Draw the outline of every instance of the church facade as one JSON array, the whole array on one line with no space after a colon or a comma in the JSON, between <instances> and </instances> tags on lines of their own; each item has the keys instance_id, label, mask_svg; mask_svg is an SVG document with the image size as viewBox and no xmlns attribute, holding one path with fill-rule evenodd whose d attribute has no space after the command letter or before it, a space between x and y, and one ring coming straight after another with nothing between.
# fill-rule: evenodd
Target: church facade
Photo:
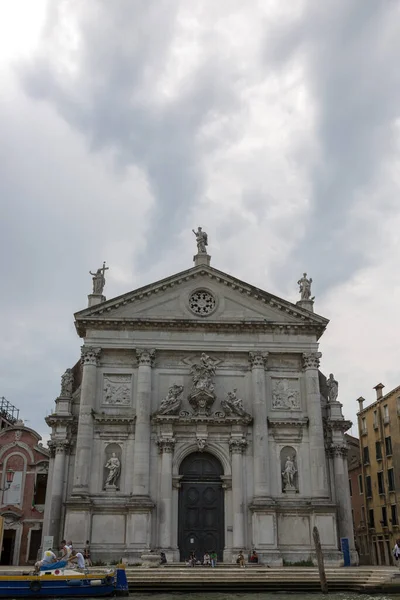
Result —
<instances>
[{"instance_id":1,"label":"church facade","mask_svg":"<svg viewBox=\"0 0 400 600\"><path fill-rule=\"evenodd\" d=\"M344 433L351 424L343 418L333 375L327 380L320 371L319 340L329 321L313 312L313 301L306 273L300 281L301 299L295 305L212 268L201 228L196 233L198 251L192 268L109 301L103 296L105 265L93 277L93 293L89 297L89 307L75 314L76 330L83 341L81 361L63 375L61 390L54 412L46 420L52 429L49 480L43 535L72 539L76 548L90 540L94 559L137 561L144 551L163 549L169 561L185 560L193 550L199 555L215 549L222 561L232 562L240 550L256 549L262 561L272 565L315 559L312 531L317 525L327 564L341 564L340 538L348 538L353 562L357 560L354 546Z\"/></svg>"}]
</instances>

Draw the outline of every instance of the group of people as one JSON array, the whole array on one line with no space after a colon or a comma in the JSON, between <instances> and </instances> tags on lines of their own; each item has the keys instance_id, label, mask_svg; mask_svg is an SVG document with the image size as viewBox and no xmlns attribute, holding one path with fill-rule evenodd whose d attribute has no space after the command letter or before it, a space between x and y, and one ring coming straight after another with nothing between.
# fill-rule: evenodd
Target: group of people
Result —
<instances>
[{"instance_id":1,"label":"group of people","mask_svg":"<svg viewBox=\"0 0 400 600\"><path fill-rule=\"evenodd\" d=\"M206 551L203 557L202 561L198 559L195 552L191 552L191 553L187 562L187 566L195 567L197 565L201 565L215 567L217 564L217 554L214 550L210 553ZM242 549L238 554L236 559L236 563L241 567L245 567L245 558ZM249 563L258 563L258 555L255 549L249 556Z\"/></svg>"},{"instance_id":2,"label":"group of people","mask_svg":"<svg viewBox=\"0 0 400 600\"><path fill-rule=\"evenodd\" d=\"M198 559L195 552L191 552L191 553L187 562L187 566L195 567L197 565L201 565L215 567L217 563L217 554L214 550L210 552L206 551L203 557L203 561Z\"/></svg>"},{"instance_id":3,"label":"group of people","mask_svg":"<svg viewBox=\"0 0 400 600\"><path fill-rule=\"evenodd\" d=\"M68 565L75 567L79 570L83 570L88 566L92 566L92 563L90 553L90 543L87 539L83 553L74 549L72 541L61 540L59 555L57 557L54 551L50 548L44 552L42 560L35 563L35 570L38 571L42 568L64 568Z\"/></svg>"}]
</instances>

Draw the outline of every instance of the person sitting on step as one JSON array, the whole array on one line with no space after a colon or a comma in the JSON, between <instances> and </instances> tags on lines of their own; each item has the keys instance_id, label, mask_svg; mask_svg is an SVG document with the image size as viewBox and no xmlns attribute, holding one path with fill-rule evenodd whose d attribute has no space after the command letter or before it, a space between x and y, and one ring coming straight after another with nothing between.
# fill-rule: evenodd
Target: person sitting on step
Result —
<instances>
[{"instance_id":1,"label":"person sitting on step","mask_svg":"<svg viewBox=\"0 0 400 600\"><path fill-rule=\"evenodd\" d=\"M244 568L245 566L245 560L244 555L242 549L238 554L236 562L239 566Z\"/></svg>"},{"instance_id":2,"label":"person sitting on step","mask_svg":"<svg viewBox=\"0 0 400 600\"><path fill-rule=\"evenodd\" d=\"M211 563L210 554L206 551L203 558L203 565L207 566L211 566Z\"/></svg>"}]
</instances>

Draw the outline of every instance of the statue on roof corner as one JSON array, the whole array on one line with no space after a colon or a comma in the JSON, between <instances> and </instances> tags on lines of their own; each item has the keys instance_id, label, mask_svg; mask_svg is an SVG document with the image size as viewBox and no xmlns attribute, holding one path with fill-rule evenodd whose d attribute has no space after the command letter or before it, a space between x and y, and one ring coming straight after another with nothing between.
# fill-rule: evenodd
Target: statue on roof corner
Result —
<instances>
[{"instance_id":1,"label":"statue on roof corner","mask_svg":"<svg viewBox=\"0 0 400 600\"><path fill-rule=\"evenodd\" d=\"M206 247L208 244L208 237L206 232L202 231L202 227L198 227L198 231L192 230L196 237L197 246L198 252L198 254L206 254L207 252Z\"/></svg>"},{"instance_id":2,"label":"statue on roof corner","mask_svg":"<svg viewBox=\"0 0 400 600\"><path fill-rule=\"evenodd\" d=\"M314 298L311 298L311 288L312 278L307 279L307 273L303 273L303 277L298 281L299 289L299 291L301 295L301 300L314 300Z\"/></svg>"},{"instance_id":3,"label":"statue on roof corner","mask_svg":"<svg viewBox=\"0 0 400 600\"><path fill-rule=\"evenodd\" d=\"M328 398L329 402L334 402L337 400L338 394L338 384L337 379L336 381L332 372L326 380L327 385L328 389Z\"/></svg>"},{"instance_id":4,"label":"statue on roof corner","mask_svg":"<svg viewBox=\"0 0 400 600\"><path fill-rule=\"evenodd\" d=\"M105 277L105 270L107 270L110 268L105 266L106 262L103 262L103 267L98 269L97 269L96 273L89 272L93 277L93 291L92 293L97 295L101 295L103 294L103 290L106 282Z\"/></svg>"}]
</instances>

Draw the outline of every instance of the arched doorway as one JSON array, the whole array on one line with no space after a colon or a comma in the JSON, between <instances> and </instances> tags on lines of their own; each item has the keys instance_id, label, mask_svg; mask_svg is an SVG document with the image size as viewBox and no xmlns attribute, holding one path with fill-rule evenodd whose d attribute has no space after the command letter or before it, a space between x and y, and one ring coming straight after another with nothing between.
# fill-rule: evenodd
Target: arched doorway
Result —
<instances>
[{"instance_id":1,"label":"arched doorway","mask_svg":"<svg viewBox=\"0 0 400 600\"><path fill-rule=\"evenodd\" d=\"M224 540L224 496L221 476L223 472L222 465L216 457L210 454L197 452L189 455L181 463L179 472L182 477L179 495L179 514L178 541L181 561L186 560L193 550L200 560L205 552L215 550L221 562L223 558Z\"/></svg>"}]
</instances>

